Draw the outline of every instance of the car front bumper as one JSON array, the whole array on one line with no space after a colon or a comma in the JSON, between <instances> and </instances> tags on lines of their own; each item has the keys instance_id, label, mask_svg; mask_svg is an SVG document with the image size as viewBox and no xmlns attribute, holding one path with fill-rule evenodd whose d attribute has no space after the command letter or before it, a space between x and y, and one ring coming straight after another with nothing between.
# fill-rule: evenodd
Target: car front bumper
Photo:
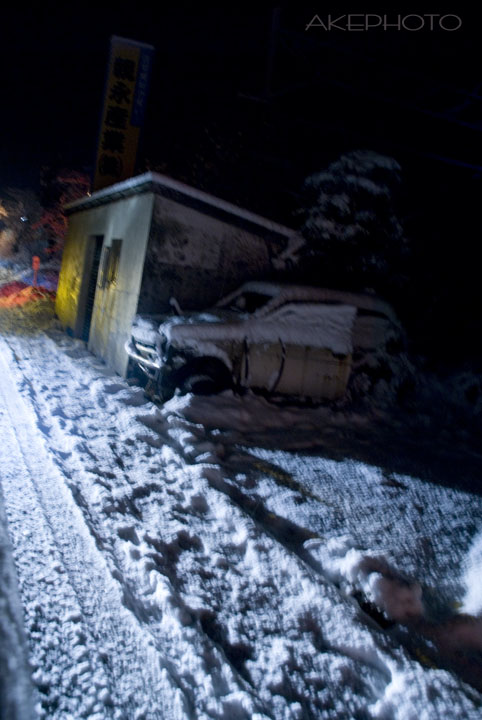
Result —
<instances>
[{"instance_id":1,"label":"car front bumper","mask_svg":"<svg viewBox=\"0 0 482 720\"><path fill-rule=\"evenodd\" d=\"M157 379L161 366L161 361L155 352L155 350L148 346L144 346L139 343L135 344L133 340L131 339L125 343L125 350L131 360L138 364L143 371L152 379Z\"/></svg>"},{"instance_id":2,"label":"car front bumper","mask_svg":"<svg viewBox=\"0 0 482 720\"><path fill-rule=\"evenodd\" d=\"M173 395L175 390L175 384L172 383L172 371L161 359L158 355L155 349L151 346L145 346L138 342L136 343L131 339L125 343L125 349L130 359L137 364L149 381L146 390L147 394L163 401L170 399Z\"/></svg>"}]
</instances>

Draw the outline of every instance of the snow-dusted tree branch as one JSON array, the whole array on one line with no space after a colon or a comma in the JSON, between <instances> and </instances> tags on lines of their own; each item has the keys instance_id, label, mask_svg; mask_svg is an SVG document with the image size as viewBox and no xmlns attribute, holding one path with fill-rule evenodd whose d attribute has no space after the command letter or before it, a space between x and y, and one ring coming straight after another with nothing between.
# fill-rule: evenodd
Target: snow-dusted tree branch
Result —
<instances>
[{"instance_id":1,"label":"snow-dusted tree branch","mask_svg":"<svg viewBox=\"0 0 482 720\"><path fill-rule=\"evenodd\" d=\"M307 178L304 187L306 200L302 209L303 221L302 232L307 241L302 260L305 271L317 276L322 283L330 285L341 285L358 289L371 288L381 291L390 286L403 284L401 264L407 245L403 230L395 209L395 196L400 183L400 167L395 159L365 150L359 150L343 155L325 170Z\"/></svg>"}]
</instances>

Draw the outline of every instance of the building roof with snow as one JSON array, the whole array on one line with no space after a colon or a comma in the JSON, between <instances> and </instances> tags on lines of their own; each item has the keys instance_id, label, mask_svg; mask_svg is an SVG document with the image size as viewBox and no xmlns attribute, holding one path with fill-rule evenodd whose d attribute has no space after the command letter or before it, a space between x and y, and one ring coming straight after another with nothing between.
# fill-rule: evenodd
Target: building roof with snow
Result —
<instances>
[{"instance_id":1,"label":"building roof with snow","mask_svg":"<svg viewBox=\"0 0 482 720\"><path fill-rule=\"evenodd\" d=\"M245 228L260 234L287 238L297 235L296 231L224 200L169 177L155 172L148 172L143 174L112 185L66 205L64 209L67 215L83 210L113 202L133 195L150 192L163 196L187 206L192 207L204 213Z\"/></svg>"}]
</instances>

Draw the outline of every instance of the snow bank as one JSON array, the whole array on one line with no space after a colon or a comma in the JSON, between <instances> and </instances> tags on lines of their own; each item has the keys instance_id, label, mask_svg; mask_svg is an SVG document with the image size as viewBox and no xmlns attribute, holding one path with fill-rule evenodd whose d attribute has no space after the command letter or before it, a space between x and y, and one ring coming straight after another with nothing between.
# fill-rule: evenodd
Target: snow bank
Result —
<instances>
[{"instance_id":1,"label":"snow bank","mask_svg":"<svg viewBox=\"0 0 482 720\"><path fill-rule=\"evenodd\" d=\"M385 556L360 551L353 546L353 540L346 537L332 538L326 543L317 539L305 541L304 546L315 560L320 563L325 574L334 582L347 584L351 592L362 590L365 596L386 614L390 618L401 622L423 616L422 590L419 584L402 577L398 571L391 567Z\"/></svg>"},{"instance_id":2,"label":"snow bank","mask_svg":"<svg viewBox=\"0 0 482 720\"><path fill-rule=\"evenodd\" d=\"M482 532L479 532L475 537L466 558L464 575L463 577L466 588L466 592L463 603L462 608L464 612L473 615L482 617Z\"/></svg>"}]
</instances>

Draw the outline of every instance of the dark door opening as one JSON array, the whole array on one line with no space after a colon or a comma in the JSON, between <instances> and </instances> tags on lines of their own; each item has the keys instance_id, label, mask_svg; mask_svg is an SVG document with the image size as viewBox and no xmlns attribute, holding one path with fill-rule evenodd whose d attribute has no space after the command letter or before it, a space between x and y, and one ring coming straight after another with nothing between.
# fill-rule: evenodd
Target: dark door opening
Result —
<instances>
[{"instance_id":1,"label":"dark door opening","mask_svg":"<svg viewBox=\"0 0 482 720\"><path fill-rule=\"evenodd\" d=\"M82 339L87 342L89 338L90 329L92 318L94 303L100 261L103 242L103 236L99 235L100 236L93 236L91 239L95 244L93 248L91 267L88 280L84 318L82 333Z\"/></svg>"}]
</instances>

